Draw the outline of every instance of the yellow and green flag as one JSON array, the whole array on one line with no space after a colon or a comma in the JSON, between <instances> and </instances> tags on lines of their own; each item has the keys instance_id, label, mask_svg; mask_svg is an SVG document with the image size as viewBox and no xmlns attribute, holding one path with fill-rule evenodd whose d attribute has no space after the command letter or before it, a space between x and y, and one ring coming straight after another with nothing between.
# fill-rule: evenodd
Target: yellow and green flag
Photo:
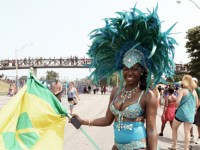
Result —
<instances>
[{"instance_id":1,"label":"yellow and green flag","mask_svg":"<svg viewBox=\"0 0 200 150\"><path fill-rule=\"evenodd\" d=\"M64 129L66 122L66 118L67 112L66 110L53 94L32 75L31 75L25 86L13 97L10 100L0 111L0 150L63 150Z\"/></svg>"}]
</instances>

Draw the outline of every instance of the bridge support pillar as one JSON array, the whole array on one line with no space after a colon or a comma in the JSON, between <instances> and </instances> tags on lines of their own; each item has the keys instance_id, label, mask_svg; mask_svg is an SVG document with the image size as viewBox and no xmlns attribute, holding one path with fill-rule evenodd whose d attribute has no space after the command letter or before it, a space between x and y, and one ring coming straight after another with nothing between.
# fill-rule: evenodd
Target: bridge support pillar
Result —
<instances>
[{"instance_id":1,"label":"bridge support pillar","mask_svg":"<svg viewBox=\"0 0 200 150\"><path fill-rule=\"evenodd\" d=\"M37 78L37 68L32 68L33 75L34 74Z\"/></svg>"}]
</instances>

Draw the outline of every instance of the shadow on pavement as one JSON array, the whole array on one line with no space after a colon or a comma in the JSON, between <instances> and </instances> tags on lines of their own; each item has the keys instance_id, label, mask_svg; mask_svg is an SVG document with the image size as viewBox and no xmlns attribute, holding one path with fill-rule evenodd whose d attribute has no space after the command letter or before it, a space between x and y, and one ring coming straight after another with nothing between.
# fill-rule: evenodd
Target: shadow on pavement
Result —
<instances>
[{"instance_id":1,"label":"shadow on pavement","mask_svg":"<svg viewBox=\"0 0 200 150\"><path fill-rule=\"evenodd\" d=\"M164 137L160 137L159 135L158 140L165 143L172 143L172 138ZM183 141L178 140L177 144L183 144L185 142Z\"/></svg>"},{"instance_id":2,"label":"shadow on pavement","mask_svg":"<svg viewBox=\"0 0 200 150\"><path fill-rule=\"evenodd\" d=\"M195 144L191 144L192 146L192 150L200 150L200 145Z\"/></svg>"},{"instance_id":3,"label":"shadow on pavement","mask_svg":"<svg viewBox=\"0 0 200 150\"><path fill-rule=\"evenodd\" d=\"M172 139L167 137L160 137L159 135L158 139L159 141L167 143L171 143L172 141Z\"/></svg>"},{"instance_id":4,"label":"shadow on pavement","mask_svg":"<svg viewBox=\"0 0 200 150\"><path fill-rule=\"evenodd\" d=\"M167 143L171 145L172 143L172 139L167 137L160 137L159 135L158 139L160 142ZM182 141L178 140L177 144L177 148L182 149L180 150L184 149L184 141ZM200 145L192 143L190 145L192 146L192 150L200 150ZM168 147L166 148L160 148L160 150L164 150L168 149Z\"/></svg>"}]
</instances>

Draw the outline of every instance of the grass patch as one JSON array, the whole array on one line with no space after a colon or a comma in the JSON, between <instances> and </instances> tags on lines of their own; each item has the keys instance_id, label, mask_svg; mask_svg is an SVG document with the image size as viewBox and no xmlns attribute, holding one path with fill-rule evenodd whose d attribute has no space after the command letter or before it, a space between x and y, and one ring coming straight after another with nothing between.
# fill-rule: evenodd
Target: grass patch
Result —
<instances>
[{"instance_id":1,"label":"grass patch","mask_svg":"<svg viewBox=\"0 0 200 150\"><path fill-rule=\"evenodd\" d=\"M0 95L6 95L8 93L9 85L9 84L0 80Z\"/></svg>"}]
</instances>

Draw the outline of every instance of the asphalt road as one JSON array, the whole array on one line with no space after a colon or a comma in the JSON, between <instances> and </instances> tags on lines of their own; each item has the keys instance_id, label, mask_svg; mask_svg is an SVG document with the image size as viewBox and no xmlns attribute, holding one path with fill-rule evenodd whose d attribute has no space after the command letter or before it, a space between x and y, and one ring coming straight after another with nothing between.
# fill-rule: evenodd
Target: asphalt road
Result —
<instances>
[{"instance_id":1,"label":"asphalt road","mask_svg":"<svg viewBox=\"0 0 200 150\"><path fill-rule=\"evenodd\" d=\"M80 97L80 101L76 106L74 109L74 113L79 114L80 117L84 118L93 119L95 118L104 116L106 111L109 100L109 95L104 95L96 94L98 95L90 94L81 94ZM67 123L65 128L64 149L65 150L93 150L97 149L95 147L90 141L84 133L80 130L75 129L70 123ZM89 136L98 146L100 150L111 150L112 146L113 146L114 140L112 125L111 126L105 127L94 127L82 126L82 128ZM166 126L163 137L159 137L158 145L159 143L160 150L166 150L171 146L172 142L171 138L172 134L172 132L169 123ZM183 125L181 125L178 131L178 145L177 149L179 150L183 150L184 146L184 138ZM162 108L158 108L157 123L157 127L158 133L159 133L161 125L161 121L160 117L162 114ZM9 99L9 97L4 96L0 96L0 108L4 106ZM200 145L199 145L192 143L190 144L193 146L193 150L200 150ZM68 108L68 106L69 106L65 97L63 97L62 102L63 105ZM194 133L196 139L197 137L197 130L195 126L194 127Z\"/></svg>"}]
</instances>

